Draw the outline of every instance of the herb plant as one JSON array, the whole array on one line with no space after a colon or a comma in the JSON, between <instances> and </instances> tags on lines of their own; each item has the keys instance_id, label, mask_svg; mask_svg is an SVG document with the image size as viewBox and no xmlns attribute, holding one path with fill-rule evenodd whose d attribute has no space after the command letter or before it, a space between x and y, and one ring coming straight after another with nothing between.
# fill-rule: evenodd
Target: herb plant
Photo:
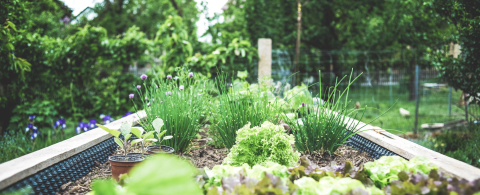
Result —
<instances>
[{"instance_id":1,"label":"herb plant","mask_svg":"<svg viewBox=\"0 0 480 195\"><path fill-rule=\"evenodd\" d=\"M298 160L300 155L298 152L294 152L292 146L294 143L294 139L293 135L286 135L283 127L275 125L273 123L266 121L259 128L258 126L251 128L249 123L237 131L236 143L232 148L230 152L223 162L224 164L241 165L245 163L251 166L264 163L269 161L281 164L281 165L290 166L294 165Z\"/></svg>"},{"instance_id":2,"label":"herb plant","mask_svg":"<svg viewBox=\"0 0 480 195\"><path fill-rule=\"evenodd\" d=\"M225 146L229 149L234 145L237 134L237 130L243 127L249 122L255 126L262 124L265 121L274 121L280 114L281 104L286 102L281 102L276 98L267 90L262 91L258 85L255 87L250 87L245 91L236 91L232 89L236 87L228 83L225 76L219 76L216 81L216 85L221 94L218 98L218 107L217 112L213 118L214 128L217 132Z\"/></svg>"},{"instance_id":3,"label":"herb plant","mask_svg":"<svg viewBox=\"0 0 480 195\"><path fill-rule=\"evenodd\" d=\"M132 128L130 132L138 138L131 141L131 145L133 145L139 143L141 144L142 153L142 157L144 157L144 155L145 143L149 141L156 141L156 139L154 139L153 131L152 131L145 133L144 132L143 128Z\"/></svg>"},{"instance_id":4,"label":"herb plant","mask_svg":"<svg viewBox=\"0 0 480 195\"><path fill-rule=\"evenodd\" d=\"M145 77L143 90L141 85L137 86L139 96L143 103L143 108L148 116L139 123L149 131L167 130L172 137L170 139L158 140L165 142L165 145L173 147L177 152L182 153L188 150L192 141L195 137L198 131L203 110L203 105L207 96L204 89L205 82L201 80L196 80L194 76L178 68L179 76L173 77L167 74L167 79L154 79L148 82ZM159 127L161 129L155 129L152 124L157 117L163 119L164 125Z\"/></svg>"},{"instance_id":5,"label":"herb plant","mask_svg":"<svg viewBox=\"0 0 480 195\"><path fill-rule=\"evenodd\" d=\"M325 103L318 105L314 105L304 102L301 105L299 109L304 114L302 118L289 122L295 136L295 145L297 150L307 154L318 153L322 154L325 152L334 153L340 145L341 145L350 137L358 133L357 127L359 123L355 123L353 119L356 115L357 111L348 109L348 93L350 85L359 77L356 77L353 81L351 75L348 81L346 89L342 91L337 91L339 84L347 77L345 76L334 86L329 88L325 97L326 99ZM322 86L320 81L320 92L319 97L322 97ZM321 82L321 73L319 79Z\"/></svg>"}]
</instances>

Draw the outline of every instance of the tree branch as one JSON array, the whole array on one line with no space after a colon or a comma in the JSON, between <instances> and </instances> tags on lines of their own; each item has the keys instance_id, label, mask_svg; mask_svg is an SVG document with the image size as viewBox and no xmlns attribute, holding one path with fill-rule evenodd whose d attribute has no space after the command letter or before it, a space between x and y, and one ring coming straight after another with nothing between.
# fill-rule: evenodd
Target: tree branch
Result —
<instances>
[{"instance_id":1,"label":"tree branch","mask_svg":"<svg viewBox=\"0 0 480 195\"><path fill-rule=\"evenodd\" d=\"M175 9L176 9L179 16L182 17L183 17L182 14L181 9L180 9L175 1L176 0L170 0L170 1Z\"/></svg>"}]
</instances>

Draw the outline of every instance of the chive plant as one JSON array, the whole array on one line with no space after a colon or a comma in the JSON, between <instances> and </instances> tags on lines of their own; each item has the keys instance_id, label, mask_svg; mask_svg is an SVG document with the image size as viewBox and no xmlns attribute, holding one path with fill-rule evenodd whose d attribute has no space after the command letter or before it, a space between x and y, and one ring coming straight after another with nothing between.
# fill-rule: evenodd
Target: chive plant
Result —
<instances>
[{"instance_id":1,"label":"chive plant","mask_svg":"<svg viewBox=\"0 0 480 195\"><path fill-rule=\"evenodd\" d=\"M202 105L207 97L202 90L204 82L193 77L193 73L189 74L179 70L179 74L176 78L168 74L167 79L152 79L148 83L145 78L144 85L145 90L137 86L139 97L142 101L143 108L148 116L139 122L148 131L154 131L152 124L153 120L159 118L165 121L161 131L166 130L166 134L173 136L173 139L165 140L163 143L174 148L177 153L182 153L188 150L193 139L198 132L200 120L202 115Z\"/></svg>"},{"instance_id":2,"label":"chive plant","mask_svg":"<svg viewBox=\"0 0 480 195\"><path fill-rule=\"evenodd\" d=\"M259 126L265 121L270 121L274 123L278 123L278 118L281 113L281 104L286 102L278 101L278 98L272 98L269 89L262 91L258 86L253 89L248 88L246 91L237 91L233 90L234 86L230 83L228 83L225 75L221 75L216 80L217 87L220 94L217 98L218 102L218 107L217 112L213 118L214 127L218 133L224 145L229 149L234 145L236 140L237 130L245 126L249 121L254 126Z\"/></svg>"},{"instance_id":3,"label":"chive plant","mask_svg":"<svg viewBox=\"0 0 480 195\"><path fill-rule=\"evenodd\" d=\"M345 76L333 86L325 90L325 96L326 100L323 104L314 106L315 105L302 104L301 108L304 114L302 118L289 122L293 128L293 133L295 137L295 146L298 151L309 154L318 153L322 154L326 152L332 154L350 137L360 132L357 127L360 123L356 123L352 120L358 115L358 110L347 108L348 104L348 94L350 86L360 75L352 80L352 76L350 75L346 88L343 90L338 90L339 84L348 76ZM321 73L320 76L320 92L319 97L322 97Z\"/></svg>"}]
</instances>

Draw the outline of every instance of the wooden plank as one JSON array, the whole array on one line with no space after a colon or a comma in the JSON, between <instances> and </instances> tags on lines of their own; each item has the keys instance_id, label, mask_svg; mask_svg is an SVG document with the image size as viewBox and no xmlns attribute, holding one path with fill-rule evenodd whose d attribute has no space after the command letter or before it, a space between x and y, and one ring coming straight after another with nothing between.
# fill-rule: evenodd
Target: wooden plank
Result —
<instances>
[{"instance_id":1,"label":"wooden plank","mask_svg":"<svg viewBox=\"0 0 480 195\"><path fill-rule=\"evenodd\" d=\"M66 159L102 142L112 137L111 135L99 128L94 129L50 146L31 153L9 161L0 164L0 189L3 189L11 185L48 167ZM115 121L107 125L106 126L112 129L119 129L121 124L127 121L132 121L136 124L138 124L138 119L146 117L144 110L136 113Z\"/></svg>"},{"instance_id":2,"label":"wooden plank","mask_svg":"<svg viewBox=\"0 0 480 195\"><path fill-rule=\"evenodd\" d=\"M357 134L391 151L407 159L411 159L417 156L424 156L430 160L431 162L439 167L439 170L448 175L469 180L470 181L480 178L480 169L468 164L429 149L407 140L395 135L388 133L384 133L380 134L372 130L381 130L381 128L369 125L364 126L365 123L349 118L347 119L351 120L345 123L359 123L358 129L363 126L365 127L356 130L362 131Z\"/></svg>"},{"instance_id":3,"label":"wooden plank","mask_svg":"<svg viewBox=\"0 0 480 195\"><path fill-rule=\"evenodd\" d=\"M271 77L271 73L272 53L272 40L267 38L262 38L258 39L258 52L259 56L258 71L258 77L259 83L263 78L264 77Z\"/></svg>"}]
</instances>

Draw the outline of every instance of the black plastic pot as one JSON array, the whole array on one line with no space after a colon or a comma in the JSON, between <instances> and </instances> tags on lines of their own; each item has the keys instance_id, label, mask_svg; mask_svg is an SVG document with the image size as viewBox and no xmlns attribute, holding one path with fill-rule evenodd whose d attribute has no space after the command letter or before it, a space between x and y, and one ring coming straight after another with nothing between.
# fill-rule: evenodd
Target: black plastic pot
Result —
<instances>
[{"instance_id":1,"label":"black plastic pot","mask_svg":"<svg viewBox=\"0 0 480 195\"><path fill-rule=\"evenodd\" d=\"M135 156L142 157L142 154L140 153L127 153L127 156ZM143 156L146 160L147 158L152 157L152 154L144 153Z\"/></svg>"},{"instance_id":2,"label":"black plastic pot","mask_svg":"<svg viewBox=\"0 0 480 195\"><path fill-rule=\"evenodd\" d=\"M147 153L150 154L170 154L174 153L174 149L172 147L163 145L161 147L161 151L159 145L149 145L151 146L147 146Z\"/></svg>"}]
</instances>

